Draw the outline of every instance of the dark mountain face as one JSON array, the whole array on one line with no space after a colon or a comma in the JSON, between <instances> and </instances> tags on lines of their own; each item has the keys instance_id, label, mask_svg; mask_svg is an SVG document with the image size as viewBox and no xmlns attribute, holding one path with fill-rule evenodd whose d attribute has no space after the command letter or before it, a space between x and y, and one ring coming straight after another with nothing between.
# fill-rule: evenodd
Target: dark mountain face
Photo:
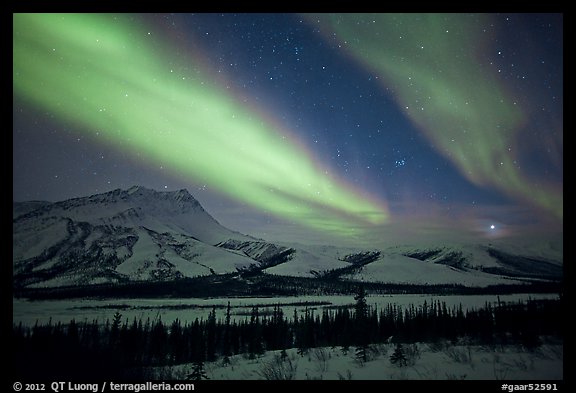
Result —
<instances>
[{"instance_id":1,"label":"dark mountain face","mask_svg":"<svg viewBox=\"0 0 576 393\"><path fill-rule=\"evenodd\" d=\"M30 201L26 202L13 202L13 219L15 219L22 215L41 208L42 207L51 204L51 202L45 201Z\"/></svg>"},{"instance_id":2,"label":"dark mountain face","mask_svg":"<svg viewBox=\"0 0 576 393\"><path fill-rule=\"evenodd\" d=\"M269 273L279 277L301 277L327 280L417 284L461 284L469 286L482 286L527 280L560 280L562 276L562 261L522 254L483 245L418 247L414 246L391 247L381 250L354 249L331 246L321 247L271 243L232 231L219 224L187 190L160 192L136 186L125 190L119 189L105 193L57 202L21 202L13 204L13 279L15 288L71 286L139 281L156 282L206 276Z\"/></svg>"}]
</instances>

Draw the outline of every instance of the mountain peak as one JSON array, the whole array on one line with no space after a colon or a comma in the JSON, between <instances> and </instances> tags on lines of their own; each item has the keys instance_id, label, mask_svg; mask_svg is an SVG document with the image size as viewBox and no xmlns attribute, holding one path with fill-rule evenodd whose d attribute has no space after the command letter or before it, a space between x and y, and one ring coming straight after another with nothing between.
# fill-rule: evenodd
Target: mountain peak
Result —
<instances>
[{"instance_id":1,"label":"mountain peak","mask_svg":"<svg viewBox=\"0 0 576 393\"><path fill-rule=\"evenodd\" d=\"M163 232L171 231L182 232L201 240L211 243L216 243L236 236L233 232L219 224L186 189L182 189L174 191L158 191L138 185L134 185L126 189L118 189L85 197L75 198L40 206L39 208L24 210L20 209L14 213L14 219L22 221L45 217L57 217L75 222L84 222L93 225L113 225L127 227L144 227Z\"/></svg>"},{"instance_id":2,"label":"mountain peak","mask_svg":"<svg viewBox=\"0 0 576 393\"><path fill-rule=\"evenodd\" d=\"M134 185L124 191L128 195L140 194L158 196L171 197L178 200L192 200L196 201L196 199L191 195L187 189L183 188L178 190L172 191L158 191L138 185ZM124 190L116 190L121 192Z\"/></svg>"},{"instance_id":3,"label":"mountain peak","mask_svg":"<svg viewBox=\"0 0 576 393\"><path fill-rule=\"evenodd\" d=\"M188 190L183 188L184 189L182 189L175 191L167 191L168 194L172 194L173 195L177 198L183 198L192 197Z\"/></svg>"},{"instance_id":4,"label":"mountain peak","mask_svg":"<svg viewBox=\"0 0 576 393\"><path fill-rule=\"evenodd\" d=\"M133 194L139 191L146 190L147 190L145 187L137 185L134 185L127 189L126 192L128 194Z\"/></svg>"},{"instance_id":5,"label":"mountain peak","mask_svg":"<svg viewBox=\"0 0 576 393\"><path fill-rule=\"evenodd\" d=\"M173 191L158 191L137 185L135 185L125 190L119 190L121 194L123 194L125 198L139 204L145 204L148 209L154 210L161 207L161 206L168 211L183 213L190 211L206 212L205 211L198 201L190 194L188 190L184 189Z\"/></svg>"},{"instance_id":6,"label":"mountain peak","mask_svg":"<svg viewBox=\"0 0 576 393\"><path fill-rule=\"evenodd\" d=\"M154 194L158 193L158 191L138 185L136 185L132 186L125 191L128 195L137 194L135 193L148 194Z\"/></svg>"},{"instance_id":7,"label":"mountain peak","mask_svg":"<svg viewBox=\"0 0 576 393\"><path fill-rule=\"evenodd\" d=\"M22 202L14 205L13 236L13 264L19 285L59 285L112 282L129 278L159 280L210 274L235 272L237 266L245 268L256 262L242 254L228 252L212 245L232 239L250 240L247 236L233 232L218 223L187 190L167 191L158 191L140 186L133 186L126 189L118 189L98 194L51 203ZM37 272L29 272L42 265Z\"/></svg>"}]
</instances>

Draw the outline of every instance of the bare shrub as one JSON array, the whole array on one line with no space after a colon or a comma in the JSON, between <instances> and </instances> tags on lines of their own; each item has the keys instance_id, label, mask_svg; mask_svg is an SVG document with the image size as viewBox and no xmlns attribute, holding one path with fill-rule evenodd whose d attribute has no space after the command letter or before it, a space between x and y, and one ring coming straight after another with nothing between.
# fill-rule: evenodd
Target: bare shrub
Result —
<instances>
[{"instance_id":1,"label":"bare shrub","mask_svg":"<svg viewBox=\"0 0 576 393\"><path fill-rule=\"evenodd\" d=\"M275 355L274 358L264 363L263 364L261 369L256 372L261 377L266 380L294 380L296 377L297 363L293 361L289 357L283 358L279 355Z\"/></svg>"},{"instance_id":2,"label":"bare shrub","mask_svg":"<svg viewBox=\"0 0 576 393\"><path fill-rule=\"evenodd\" d=\"M395 372L391 374L390 375L390 379L393 380L408 380L410 379L408 374L405 369L401 369L399 372Z\"/></svg>"},{"instance_id":3,"label":"bare shrub","mask_svg":"<svg viewBox=\"0 0 576 393\"><path fill-rule=\"evenodd\" d=\"M404 349L404 353L406 360L406 365L409 366L414 366L416 363L421 357L421 353L419 348L417 344L409 344L411 345L406 345Z\"/></svg>"},{"instance_id":4,"label":"bare shrub","mask_svg":"<svg viewBox=\"0 0 576 393\"><path fill-rule=\"evenodd\" d=\"M446 376L447 380L462 380L466 379L467 375L468 374L455 375L457 374L446 373Z\"/></svg>"},{"instance_id":5,"label":"bare shrub","mask_svg":"<svg viewBox=\"0 0 576 393\"><path fill-rule=\"evenodd\" d=\"M556 359L561 360L563 360L564 359L563 354L563 345L551 345L549 349L550 351Z\"/></svg>"},{"instance_id":6,"label":"bare shrub","mask_svg":"<svg viewBox=\"0 0 576 393\"><path fill-rule=\"evenodd\" d=\"M381 356L385 356L387 355L389 346L386 344L374 344L369 346L369 354L371 359L376 359Z\"/></svg>"},{"instance_id":7,"label":"bare shrub","mask_svg":"<svg viewBox=\"0 0 576 393\"><path fill-rule=\"evenodd\" d=\"M451 346L445 349L444 352L451 360L457 363L467 364L471 365L473 364L472 359L471 347L464 348Z\"/></svg>"},{"instance_id":8,"label":"bare shrub","mask_svg":"<svg viewBox=\"0 0 576 393\"><path fill-rule=\"evenodd\" d=\"M554 360L563 360L563 345L544 345L537 350L534 355L539 358L543 359Z\"/></svg>"},{"instance_id":9,"label":"bare shrub","mask_svg":"<svg viewBox=\"0 0 576 393\"><path fill-rule=\"evenodd\" d=\"M530 358L530 362L527 361L525 357L521 356L518 357L513 359L514 366L520 370L525 371L534 369L534 361L533 357Z\"/></svg>"},{"instance_id":10,"label":"bare shrub","mask_svg":"<svg viewBox=\"0 0 576 393\"><path fill-rule=\"evenodd\" d=\"M414 367L414 371L418 376L420 380L437 380L438 378L439 371L437 365L435 365L430 368L423 366L419 368Z\"/></svg>"},{"instance_id":11,"label":"bare shrub","mask_svg":"<svg viewBox=\"0 0 576 393\"><path fill-rule=\"evenodd\" d=\"M494 376L496 380L502 380L506 379L507 376L509 371L510 371L510 367L507 365L502 363L501 359L499 354L494 354L493 357L493 370Z\"/></svg>"},{"instance_id":12,"label":"bare shrub","mask_svg":"<svg viewBox=\"0 0 576 393\"><path fill-rule=\"evenodd\" d=\"M321 374L318 376L312 376L307 373L304 375L306 376L306 380L323 380L323 375Z\"/></svg>"},{"instance_id":13,"label":"bare shrub","mask_svg":"<svg viewBox=\"0 0 576 393\"><path fill-rule=\"evenodd\" d=\"M428 347L430 351L435 353L437 352L444 351L450 347L451 345L449 341L445 340L437 340L439 341L432 342L428 344Z\"/></svg>"},{"instance_id":14,"label":"bare shrub","mask_svg":"<svg viewBox=\"0 0 576 393\"><path fill-rule=\"evenodd\" d=\"M331 357L329 351L322 347L318 347L320 348L315 348L312 352L312 356L313 358L316 362L316 366L319 372L326 372L328 369L328 362Z\"/></svg>"},{"instance_id":15,"label":"bare shrub","mask_svg":"<svg viewBox=\"0 0 576 393\"><path fill-rule=\"evenodd\" d=\"M339 372L337 372L337 373L339 380L351 380L353 379L353 375L351 371L348 368L346 371L346 376L343 375Z\"/></svg>"}]
</instances>

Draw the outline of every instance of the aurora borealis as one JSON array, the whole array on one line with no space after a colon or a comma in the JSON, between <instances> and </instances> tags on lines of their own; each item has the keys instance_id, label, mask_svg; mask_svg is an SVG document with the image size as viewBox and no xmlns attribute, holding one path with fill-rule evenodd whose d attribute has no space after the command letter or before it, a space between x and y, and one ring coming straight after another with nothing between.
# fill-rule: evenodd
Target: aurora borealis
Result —
<instances>
[{"instance_id":1,"label":"aurora borealis","mask_svg":"<svg viewBox=\"0 0 576 393\"><path fill-rule=\"evenodd\" d=\"M187 188L222 223L249 234L282 236L282 231L309 231L342 238L360 238L369 233L403 232L407 226L418 226L421 233L456 230L492 236L495 228L508 228L507 234L525 227L561 231L563 215L562 180L562 15L552 14L515 15L413 14L201 14L195 15L173 14L14 14L13 47L14 116L14 200L57 200L139 184L158 189Z\"/></svg>"},{"instance_id":2,"label":"aurora borealis","mask_svg":"<svg viewBox=\"0 0 576 393\"><path fill-rule=\"evenodd\" d=\"M16 91L35 103L52 111L65 120L75 122L89 135L97 130L105 143L139 151L151 161L165 162L167 166L235 198L283 217L289 217L314 228L346 232L346 218L382 224L386 217L385 209L358 196L332 178L297 144L282 136L273 124L255 115L216 87L204 82L209 76L199 75L197 80L186 81L187 76L174 76L172 70L161 62L162 57L153 48L138 44L130 37L147 34L126 21L91 15L19 15L15 16L14 77Z\"/></svg>"},{"instance_id":3,"label":"aurora borealis","mask_svg":"<svg viewBox=\"0 0 576 393\"><path fill-rule=\"evenodd\" d=\"M377 14L369 18L362 14L334 16L328 24L340 39L350 43L349 49L355 57L379 74L384 86L390 86L399 104L406 114L435 144L438 151L452 161L464 176L475 184L495 187L514 197L523 198L549 211L558 218L562 218L562 190L552 185L535 189L515 163L517 140L528 118L527 109L522 106L523 98L507 90L499 75L500 70L483 59L483 51L489 50L489 40L482 27L490 24L490 17L486 15L436 14Z\"/></svg>"}]
</instances>

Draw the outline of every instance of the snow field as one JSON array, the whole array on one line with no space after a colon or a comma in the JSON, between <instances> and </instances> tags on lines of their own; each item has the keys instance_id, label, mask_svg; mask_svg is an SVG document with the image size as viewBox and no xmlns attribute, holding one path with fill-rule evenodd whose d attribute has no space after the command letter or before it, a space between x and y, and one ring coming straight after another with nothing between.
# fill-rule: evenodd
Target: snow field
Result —
<instances>
[{"instance_id":1,"label":"snow field","mask_svg":"<svg viewBox=\"0 0 576 393\"><path fill-rule=\"evenodd\" d=\"M300 355L296 349L287 349L284 357L281 351L268 351L264 355L251 359L247 354L231 356L227 363L223 358L205 364L206 375L212 380L255 380L278 379L313 380L540 380L563 380L563 346L559 344L545 344L531 352L518 346L492 347L473 345L427 344L428 343L403 344L404 352L413 352L406 366L399 366L392 363L390 358L395 349L395 344L375 344L370 346L370 357L367 362L359 362L355 356L355 348L329 347L312 348L307 353ZM155 370L158 375L167 374L176 379L184 379L192 368L192 363Z\"/></svg>"}]
</instances>

